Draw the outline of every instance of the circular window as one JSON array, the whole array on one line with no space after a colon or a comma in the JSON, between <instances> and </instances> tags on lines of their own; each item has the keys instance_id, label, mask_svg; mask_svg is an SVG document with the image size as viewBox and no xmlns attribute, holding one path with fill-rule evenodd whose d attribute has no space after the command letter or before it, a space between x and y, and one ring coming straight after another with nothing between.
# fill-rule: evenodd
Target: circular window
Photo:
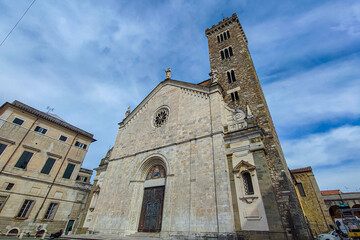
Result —
<instances>
[{"instance_id":1,"label":"circular window","mask_svg":"<svg viewBox=\"0 0 360 240\"><path fill-rule=\"evenodd\" d=\"M165 125L166 121L167 121L169 116L169 112L168 108L164 108L166 107L162 108L161 108L155 113L153 123L155 127L160 127L164 125Z\"/></svg>"}]
</instances>

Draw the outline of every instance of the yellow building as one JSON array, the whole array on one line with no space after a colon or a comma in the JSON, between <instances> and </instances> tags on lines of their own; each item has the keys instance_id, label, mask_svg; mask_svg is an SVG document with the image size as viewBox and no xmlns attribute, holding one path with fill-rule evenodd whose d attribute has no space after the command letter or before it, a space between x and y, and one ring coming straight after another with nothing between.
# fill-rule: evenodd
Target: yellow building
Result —
<instances>
[{"instance_id":1,"label":"yellow building","mask_svg":"<svg viewBox=\"0 0 360 240\"><path fill-rule=\"evenodd\" d=\"M333 224L330 216L322 196L311 167L302 168L291 170L291 175L292 173L294 183L296 186L296 190L305 216L308 222L310 228L314 236L318 234L330 231L329 224Z\"/></svg>"},{"instance_id":2,"label":"yellow building","mask_svg":"<svg viewBox=\"0 0 360 240\"><path fill-rule=\"evenodd\" d=\"M91 143L95 141L92 134L78 128L67 123L56 115L42 112L24 104L18 101L11 103L7 102L0 107L0 229L2 233L13 234L19 234L23 232L34 234L37 228L49 232L55 232L62 228L66 232L75 231L82 216L84 207L91 188L89 181L93 170L82 169L81 166Z\"/></svg>"}]
</instances>

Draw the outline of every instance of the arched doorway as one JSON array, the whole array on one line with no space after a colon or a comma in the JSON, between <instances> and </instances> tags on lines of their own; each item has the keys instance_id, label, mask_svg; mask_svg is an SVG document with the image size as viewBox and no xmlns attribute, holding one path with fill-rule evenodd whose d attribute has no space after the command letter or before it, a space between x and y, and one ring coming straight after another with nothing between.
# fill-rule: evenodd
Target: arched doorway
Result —
<instances>
[{"instance_id":1,"label":"arched doorway","mask_svg":"<svg viewBox=\"0 0 360 240\"><path fill-rule=\"evenodd\" d=\"M17 228L12 228L12 229L8 231L7 236L17 236L19 234L20 230Z\"/></svg>"},{"instance_id":2,"label":"arched doorway","mask_svg":"<svg viewBox=\"0 0 360 240\"><path fill-rule=\"evenodd\" d=\"M147 172L146 178L144 184L144 192L139 224L138 231L141 232L161 232L162 217L164 198L166 178L166 170L164 166L161 162L158 162L153 165L150 168Z\"/></svg>"},{"instance_id":3,"label":"arched doorway","mask_svg":"<svg viewBox=\"0 0 360 240\"><path fill-rule=\"evenodd\" d=\"M333 221L334 221L335 218L341 218L341 214L337 211L340 207L336 205L334 205L330 207L329 210L330 215Z\"/></svg>"}]
</instances>

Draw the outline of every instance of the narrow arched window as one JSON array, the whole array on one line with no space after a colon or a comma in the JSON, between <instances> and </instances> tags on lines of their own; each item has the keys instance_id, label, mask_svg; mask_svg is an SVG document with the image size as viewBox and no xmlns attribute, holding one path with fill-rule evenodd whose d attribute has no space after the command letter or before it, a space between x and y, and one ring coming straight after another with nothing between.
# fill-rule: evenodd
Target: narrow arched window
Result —
<instances>
[{"instance_id":1,"label":"narrow arched window","mask_svg":"<svg viewBox=\"0 0 360 240\"><path fill-rule=\"evenodd\" d=\"M220 42L220 38L221 37L217 36L218 44Z\"/></svg>"},{"instance_id":2,"label":"narrow arched window","mask_svg":"<svg viewBox=\"0 0 360 240\"><path fill-rule=\"evenodd\" d=\"M227 37L230 38L230 34L228 30L227 33Z\"/></svg>"},{"instance_id":3,"label":"narrow arched window","mask_svg":"<svg viewBox=\"0 0 360 240\"><path fill-rule=\"evenodd\" d=\"M228 49L225 49L225 58L229 58L229 53Z\"/></svg>"},{"instance_id":4,"label":"narrow arched window","mask_svg":"<svg viewBox=\"0 0 360 240\"><path fill-rule=\"evenodd\" d=\"M224 59L224 53L225 52L221 51L221 58Z\"/></svg>"},{"instance_id":5,"label":"narrow arched window","mask_svg":"<svg viewBox=\"0 0 360 240\"><path fill-rule=\"evenodd\" d=\"M230 56L234 56L233 55L232 47L229 47Z\"/></svg>"},{"instance_id":6,"label":"narrow arched window","mask_svg":"<svg viewBox=\"0 0 360 240\"><path fill-rule=\"evenodd\" d=\"M231 83L231 77L229 72L227 72L228 82L229 83Z\"/></svg>"},{"instance_id":7,"label":"narrow arched window","mask_svg":"<svg viewBox=\"0 0 360 240\"><path fill-rule=\"evenodd\" d=\"M221 42L223 41L223 36L224 35L220 34Z\"/></svg>"},{"instance_id":8,"label":"narrow arched window","mask_svg":"<svg viewBox=\"0 0 360 240\"><path fill-rule=\"evenodd\" d=\"M249 172L244 172L242 175L243 180L244 184L244 188L246 196L247 195L253 195L254 193L254 192L251 176Z\"/></svg>"},{"instance_id":9,"label":"narrow arched window","mask_svg":"<svg viewBox=\"0 0 360 240\"><path fill-rule=\"evenodd\" d=\"M231 76L232 82L235 82L236 80L234 70L231 70Z\"/></svg>"},{"instance_id":10,"label":"narrow arched window","mask_svg":"<svg viewBox=\"0 0 360 240\"><path fill-rule=\"evenodd\" d=\"M226 33L223 33L224 37L224 41L225 39L226 41L227 37Z\"/></svg>"}]
</instances>

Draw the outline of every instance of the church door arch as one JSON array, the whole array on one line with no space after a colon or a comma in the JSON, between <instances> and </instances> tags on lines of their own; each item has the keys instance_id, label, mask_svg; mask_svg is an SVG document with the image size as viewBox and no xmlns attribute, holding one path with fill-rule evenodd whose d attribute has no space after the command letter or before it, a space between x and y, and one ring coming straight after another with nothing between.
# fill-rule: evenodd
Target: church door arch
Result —
<instances>
[{"instance_id":1,"label":"church door arch","mask_svg":"<svg viewBox=\"0 0 360 240\"><path fill-rule=\"evenodd\" d=\"M166 171L165 166L162 162L158 161L153 164L147 172L146 178L144 184L144 189L143 200L140 214L140 218L138 230L140 232L160 232L162 223L162 216L164 201L165 190L166 178Z\"/></svg>"}]
</instances>

